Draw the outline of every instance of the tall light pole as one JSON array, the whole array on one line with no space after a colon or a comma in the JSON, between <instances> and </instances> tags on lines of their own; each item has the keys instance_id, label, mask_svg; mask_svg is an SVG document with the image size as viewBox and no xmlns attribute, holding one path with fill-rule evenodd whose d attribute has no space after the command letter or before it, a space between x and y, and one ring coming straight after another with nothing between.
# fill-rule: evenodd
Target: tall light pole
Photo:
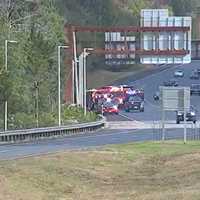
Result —
<instances>
[{"instance_id":1,"label":"tall light pole","mask_svg":"<svg viewBox=\"0 0 200 200\"><path fill-rule=\"evenodd\" d=\"M5 40L5 71L7 71L8 67L8 43L17 43L17 41L13 40ZM8 103L6 99L5 101L5 109L4 124L4 130L7 131L8 123Z\"/></svg>"},{"instance_id":2,"label":"tall light pole","mask_svg":"<svg viewBox=\"0 0 200 200\"><path fill-rule=\"evenodd\" d=\"M60 64L61 59L60 52L61 48L70 48L67 46L65 46L61 45L63 46L58 46L58 125L61 126L61 62Z\"/></svg>"},{"instance_id":3,"label":"tall light pole","mask_svg":"<svg viewBox=\"0 0 200 200\"><path fill-rule=\"evenodd\" d=\"M84 101L84 115L86 115L87 111L87 75L86 71L87 73L86 68L87 70L86 66L87 67L86 65L87 61L87 57L90 53L87 51L92 51L95 49L91 48L84 48L83 55L84 61L83 65L83 69L84 85L84 90L83 95L84 93L84 99L83 97Z\"/></svg>"}]
</instances>

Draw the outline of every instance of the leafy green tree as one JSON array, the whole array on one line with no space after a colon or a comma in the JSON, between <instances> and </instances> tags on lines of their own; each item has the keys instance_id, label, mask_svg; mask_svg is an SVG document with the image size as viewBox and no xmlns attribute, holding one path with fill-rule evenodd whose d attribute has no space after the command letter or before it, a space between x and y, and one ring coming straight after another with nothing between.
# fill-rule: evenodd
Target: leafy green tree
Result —
<instances>
[{"instance_id":1,"label":"leafy green tree","mask_svg":"<svg viewBox=\"0 0 200 200\"><path fill-rule=\"evenodd\" d=\"M56 110L49 109L55 106L49 104L56 104L56 101L49 101L49 99L57 99L57 92L55 95L57 84L57 46L64 41L63 31L64 21L56 9L54 2L56 1L46 0L40 1L36 4L20 0L9 0L7 1L0 1L0 11L2 11L0 15L0 26L1 30L0 39L0 43L3 47L6 39L18 40L16 45L9 45L9 61L8 65L9 71L8 75L2 71L0 77L0 93L2 101L9 96L9 116L12 116L12 123L15 128L15 119L17 124L21 126L23 119L25 124L27 124L24 116L30 116L29 119L33 119L35 112L35 92L34 83L37 82L39 91L39 107L41 114ZM4 66L4 49L0 48L0 65ZM40 118L42 125L45 117ZM28 127L32 124L35 122L31 122ZM19 116L21 112L22 117Z\"/></svg>"},{"instance_id":2,"label":"leafy green tree","mask_svg":"<svg viewBox=\"0 0 200 200\"><path fill-rule=\"evenodd\" d=\"M8 100L11 95L12 91L12 82L10 77L10 73L9 72L4 70L0 70L0 104L2 104L6 101Z\"/></svg>"},{"instance_id":3,"label":"leafy green tree","mask_svg":"<svg viewBox=\"0 0 200 200\"><path fill-rule=\"evenodd\" d=\"M174 14L180 16L185 16L187 14L192 12L192 1L184 0L171 0L170 5L173 9Z\"/></svg>"},{"instance_id":4,"label":"leafy green tree","mask_svg":"<svg viewBox=\"0 0 200 200\"><path fill-rule=\"evenodd\" d=\"M140 13L141 9L148 8L146 7L147 3L145 0L135 0L132 4L132 8L133 14L134 16L139 17L140 15Z\"/></svg>"}]
</instances>

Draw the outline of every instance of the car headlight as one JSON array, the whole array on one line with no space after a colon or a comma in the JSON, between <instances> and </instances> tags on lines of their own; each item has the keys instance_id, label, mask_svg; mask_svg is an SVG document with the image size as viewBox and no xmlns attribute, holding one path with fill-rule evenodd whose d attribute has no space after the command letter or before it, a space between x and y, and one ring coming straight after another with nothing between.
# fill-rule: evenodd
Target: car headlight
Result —
<instances>
[{"instance_id":1,"label":"car headlight","mask_svg":"<svg viewBox=\"0 0 200 200\"><path fill-rule=\"evenodd\" d=\"M121 98L119 98L119 102L120 104L123 103L123 99Z\"/></svg>"},{"instance_id":2,"label":"car headlight","mask_svg":"<svg viewBox=\"0 0 200 200\"><path fill-rule=\"evenodd\" d=\"M192 112L190 113L192 117L193 116L195 115L195 112Z\"/></svg>"},{"instance_id":3,"label":"car headlight","mask_svg":"<svg viewBox=\"0 0 200 200\"><path fill-rule=\"evenodd\" d=\"M117 105L114 105L113 107L114 109L118 109Z\"/></svg>"}]
</instances>

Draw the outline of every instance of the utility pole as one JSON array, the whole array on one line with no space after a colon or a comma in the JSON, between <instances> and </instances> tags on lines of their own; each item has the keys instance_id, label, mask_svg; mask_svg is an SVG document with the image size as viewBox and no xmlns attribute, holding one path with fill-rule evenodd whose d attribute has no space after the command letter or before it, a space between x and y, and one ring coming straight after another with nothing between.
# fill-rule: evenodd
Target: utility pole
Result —
<instances>
[{"instance_id":1,"label":"utility pole","mask_svg":"<svg viewBox=\"0 0 200 200\"><path fill-rule=\"evenodd\" d=\"M63 46L58 46L58 125L61 126L61 57L60 52L61 48L70 48L67 46L65 46L61 45Z\"/></svg>"},{"instance_id":2,"label":"utility pole","mask_svg":"<svg viewBox=\"0 0 200 200\"><path fill-rule=\"evenodd\" d=\"M78 79L78 65L77 56L76 41L76 34L73 30L73 42L74 50L73 54L74 52L74 57L72 69L72 83L73 91L72 89L73 97L73 103L80 104L79 99L79 94ZM76 92L76 97L75 95Z\"/></svg>"},{"instance_id":3,"label":"utility pole","mask_svg":"<svg viewBox=\"0 0 200 200\"><path fill-rule=\"evenodd\" d=\"M8 43L17 43L17 41L13 40L5 40L5 71L9 70L8 69ZM5 113L4 118L4 130L7 131L8 127L8 103L6 99L5 101L5 111L4 115Z\"/></svg>"},{"instance_id":4,"label":"utility pole","mask_svg":"<svg viewBox=\"0 0 200 200\"><path fill-rule=\"evenodd\" d=\"M88 114L87 113L87 65L86 67L87 60L87 56L91 54L90 53L86 51L92 51L95 49L91 48L84 48L83 55L83 61L84 59L83 66L83 74L84 80L83 78L84 88L84 93L83 91L84 99L83 97L84 103L84 115Z\"/></svg>"},{"instance_id":5,"label":"utility pole","mask_svg":"<svg viewBox=\"0 0 200 200\"><path fill-rule=\"evenodd\" d=\"M35 96L35 111L36 125L37 129L39 126L39 82L37 81L34 82Z\"/></svg>"},{"instance_id":6,"label":"utility pole","mask_svg":"<svg viewBox=\"0 0 200 200\"><path fill-rule=\"evenodd\" d=\"M84 63L84 58L83 51L79 57L79 68L78 79L79 95L78 100L79 98L79 103L82 108L84 107L84 99L83 101L84 94L83 96L84 84L83 80L84 76L83 78L84 65L83 67Z\"/></svg>"}]
</instances>

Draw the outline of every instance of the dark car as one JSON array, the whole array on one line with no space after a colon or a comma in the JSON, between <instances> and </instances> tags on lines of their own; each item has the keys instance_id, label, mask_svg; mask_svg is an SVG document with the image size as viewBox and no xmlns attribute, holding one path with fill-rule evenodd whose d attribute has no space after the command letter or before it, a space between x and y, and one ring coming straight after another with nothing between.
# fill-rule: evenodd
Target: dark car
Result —
<instances>
[{"instance_id":1,"label":"dark car","mask_svg":"<svg viewBox=\"0 0 200 200\"><path fill-rule=\"evenodd\" d=\"M141 97L136 95L136 96L134 95L132 96L127 97L127 98L124 105L125 109L126 112L130 112L132 110L137 110L141 112L144 112L144 101Z\"/></svg>"},{"instance_id":2,"label":"dark car","mask_svg":"<svg viewBox=\"0 0 200 200\"><path fill-rule=\"evenodd\" d=\"M194 108L192 107L189 112L186 113L186 121L191 121L195 124L197 119L196 118L196 113ZM179 121L184 121L184 113L181 111L177 111L176 118L176 123L178 124L181 122Z\"/></svg>"},{"instance_id":3,"label":"dark car","mask_svg":"<svg viewBox=\"0 0 200 200\"><path fill-rule=\"evenodd\" d=\"M192 84L190 88L190 93L191 95L195 94L200 95L200 84Z\"/></svg>"},{"instance_id":4,"label":"dark car","mask_svg":"<svg viewBox=\"0 0 200 200\"><path fill-rule=\"evenodd\" d=\"M172 86L177 87L178 86L178 82L175 80L168 80L170 81L165 81L164 80L163 85L169 87L167 86Z\"/></svg>"},{"instance_id":5,"label":"dark car","mask_svg":"<svg viewBox=\"0 0 200 200\"><path fill-rule=\"evenodd\" d=\"M197 68L197 73L200 74L200 68Z\"/></svg>"},{"instance_id":6,"label":"dark car","mask_svg":"<svg viewBox=\"0 0 200 200\"><path fill-rule=\"evenodd\" d=\"M142 89L136 89L135 92L136 90L136 95L140 97L141 97L141 98L144 102L144 90Z\"/></svg>"},{"instance_id":7,"label":"dark car","mask_svg":"<svg viewBox=\"0 0 200 200\"><path fill-rule=\"evenodd\" d=\"M159 92L155 92L154 96L153 94L153 98L156 102L157 101L160 99L160 93Z\"/></svg>"},{"instance_id":8,"label":"dark car","mask_svg":"<svg viewBox=\"0 0 200 200\"><path fill-rule=\"evenodd\" d=\"M142 89L137 88L134 86L128 85L127 85L120 86L123 88L123 90L127 96L133 95L137 95L140 96L144 101L144 90Z\"/></svg>"},{"instance_id":9,"label":"dark car","mask_svg":"<svg viewBox=\"0 0 200 200\"><path fill-rule=\"evenodd\" d=\"M199 79L199 73L196 71L192 71L191 76L190 74L190 79Z\"/></svg>"}]
</instances>

